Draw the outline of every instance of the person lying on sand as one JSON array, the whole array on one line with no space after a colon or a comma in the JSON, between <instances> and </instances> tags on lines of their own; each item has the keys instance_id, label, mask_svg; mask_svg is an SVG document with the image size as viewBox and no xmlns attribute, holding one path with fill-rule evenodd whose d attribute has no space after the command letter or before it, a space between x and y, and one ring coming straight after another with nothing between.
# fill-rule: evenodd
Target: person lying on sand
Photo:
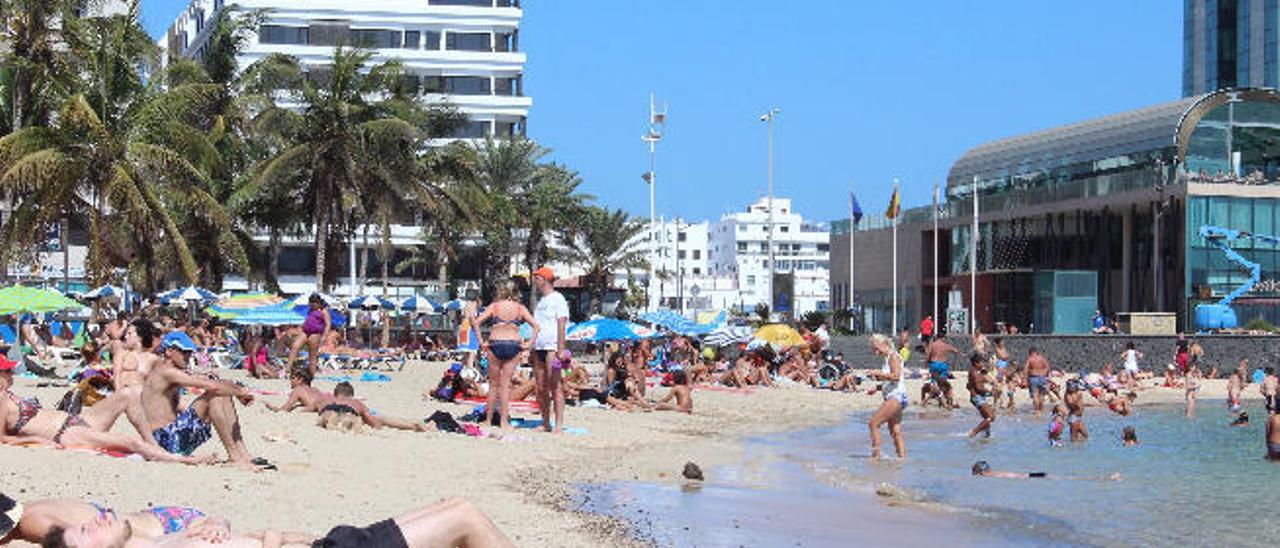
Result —
<instances>
[{"instance_id":1,"label":"person lying on sand","mask_svg":"<svg viewBox=\"0 0 1280 548\"><path fill-rule=\"evenodd\" d=\"M687 374L682 370L677 370L673 374L674 385L663 399L655 403L653 409L660 411L676 411L691 414L693 407L693 401L692 390L689 385L689 379Z\"/></svg>"},{"instance_id":2,"label":"person lying on sand","mask_svg":"<svg viewBox=\"0 0 1280 548\"><path fill-rule=\"evenodd\" d=\"M182 533L190 537L209 540L224 539L229 536L229 523L224 519L206 516L203 512L192 508L173 506L158 506L135 512L122 514L98 504L66 499L48 499L26 503L13 538L37 544L43 543L68 545L68 538L73 541L85 539L81 526L112 516L130 529L135 539L156 539L172 534ZM61 531L56 535L49 535L55 529Z\"/></svg>"},{"instance_id":3,"label":"person lying on sand","mask_svg":"<svg viewBox=\"0 0 1280 548\"><path fill-rule=\"evenodd\" d=\"M354 397L354 387L348 382L342 382L335 386L332 399L320 409L319 425L327 429L337 429L350 432L359 430L359 426L367 426L377 429L385 427L395 429L420 432L431 430L425 424L383 415L374 415L366 405Z\"/></svg>"},{"instance_id":4,"label":"person lying on sand","mask_svg":"<svg viewBox=\"0 0 1280 548\"><path fill-rule=\"evenodd\" d=\"M972 476L1015 479L1027 479L1032 478L1043 479L1050 478L1046 472L1015 472L992 470L989 464L985 461L976 461L971 469ZM1123 479L1121 474L1114 473L1107 477L1089 477L1053 476L1053 479L1062 480L1093 481L1118 481Z\"/></svg>"},{"instance_id":5,"label":"person lying on sand","mask_svg":"<svg viewBox=\"0 0 1280 548\"><path fill-rule=\"evenodd\" d=\"M310 534L270 530L238 535L231 534L229 526L214 528L227 522L202 526L201 530L150 536L149 532L134 528L131 520L109 513L69 527L51 527L43 542L43 546L63 548L147 548L154 547L177 548L275 548L289 546L311 546L331 548L382 547L390 548L479 547L510 547L515 546L485 514L468 501L461 499L449 499L366 527L336 526L322 538Z\"/></svg>"},{"instance_id":6,"label":"person lying on sand","mask_svg":"<svg viewBox=\"0 0 1280 548\"><path fill-rule=\"evenodd\" d=\"M297 407L306 412L319 412L322 407L331 401L333 397L316 388L311 385L313 379L309 371L305 368L295 367L290 375L291 390L286 399L279 407L267 402L263 404L271 411L288 413Z\"/></svg>"},{"instance_id":7,"label":"person lying on sand","mask_svg":"<svg viewBox=\"0 0 1280 548\"><path fill-rule=\"evenodd\" d=\"M186 464L197 464L208 460L170 454L158 447L147 443L139 436L110 432L119 415L127 413L137 396L137 388L118 392L90 407L86 407L78 416L54 409L43 409L37 400L21 398L11 392L15 363L0 357L0 426L4 427L0 435L0 443L82 448L133 453L153 461L180 462Z\"/></svg>"}]
</instances>

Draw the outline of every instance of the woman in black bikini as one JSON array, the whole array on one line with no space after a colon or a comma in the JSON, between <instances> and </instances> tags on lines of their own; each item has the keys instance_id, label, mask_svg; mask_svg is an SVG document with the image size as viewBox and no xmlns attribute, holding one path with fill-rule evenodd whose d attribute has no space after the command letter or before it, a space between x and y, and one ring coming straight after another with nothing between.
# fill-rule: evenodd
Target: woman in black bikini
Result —
<instances>
[{"instance_id":1,"label":"woman in black bikini","mask_svg":"<svg viewBox=\"0 0 1280 548\"><path fill-rule=\"evenodd\" d=\"M518 302L518 293L514 282L507 280L498 284L495 298L477 319L477 326L490 326L489 333L480 335L481 349L487 354L490 364L489 371L490 383L484 420L486 424L491 424L496 409L501 428L509 428L509 402L512 378L522 355L530 348L529 342L522 339L519 328L521 323L529 323L532 328L531 341L536 339L540 327L527 308Z\"/></svg>"},{"instance_id":2,"label":"woman in black bikini","mask_svg":"<svg viewBox=\"0 0 1280 548\"><path fill-rule=\"evenodd\" d=\"M133 436L111 432L111 428L127 406L128 394L120 392L85 409L82 415L73 415L53 409L44 409L37 400L19 397L11 392L14 362L3 359L0 363L0 443L29 444L58 447L74 447L135 453L149 460L198 464L210 460L170 454L157 446L145 443L140 436Z\"/></svg>"}]
</instances>

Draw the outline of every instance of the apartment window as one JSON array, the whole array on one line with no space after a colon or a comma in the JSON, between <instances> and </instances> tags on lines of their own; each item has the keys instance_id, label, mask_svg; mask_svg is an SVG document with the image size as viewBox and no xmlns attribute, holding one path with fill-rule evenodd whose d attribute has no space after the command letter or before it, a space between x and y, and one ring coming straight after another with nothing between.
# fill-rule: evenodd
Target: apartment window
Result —
<instances>
[{"instance_id":1,"label":"apartment window","mask_svg":"<svg viewBox=\"0 0 1280 548\"><path fill-rule=\"evenodd\" d=\"M415 75L401 75L397 83L397 92L404 95L415 96L419 94L421 89L421 78Z\"/></svg>"},{"instance_id":2,"label":"apartment window","mask_svg":"<svg viewBox=\"0 0 1280 548\"><path fill-rule=\"evenodd\" d=\"M423 48L429 50L439 50L441 43L441 33L436 31L423 31Z\"/></svg>"},{"instance_id":3,"label":"apartment window","mask_svg":"<svg viewBox=\"0 0 1280 548\"><path fill-rule=\"evenodd\" d=\"M327 46L335 46L349 44L349 33L350 35L349 23L345 21L316 21L311 23L309 29L308 44L312 45Z\"/></svg>"},{"instance_id":4,"label":"apartment window","mask_svg":"<svg viewBox=\"0 0 1280 548\"><path fill-rule=\"evenodd\" d=\"M817 244L817 251L820 252L829 252L830 248L829 244L818 243L820 244Z\"/></svg>"},{"instance_id":5,"label":"apartment window","mask_svg":"<svg viewBox=\"0 0 1280 548\"><path fill-rule=\"evenodd\" d=\"M259 43L268 44L303 45L308 44L309 29L305 27L295 27L275 25L262 25L259 29Z\"/></svg>"},{"instance_id":6,"label":"apartment window","mask_svg":"<svg viewBox=\"0 0 1280 548\"><path fill-rule=\"evenodd\" d=\"M477 7L493 7L493 0L429 0L430 5L470 6ZM499 0L500 4L503 0Z\"/></svg>"},{"instance_id":7,"label":"apartment window","mask_svg":"<svg viewBox=\"0 0 1280 548\"><path fill-rule=\"evenodd\" d=\"M439 76L421 76L421 91L424 93L444 93L444 78Z\"/></svg>"},{"instance_id":8,"label":"apartment window","mask_svg":"<svg viewBox=\"0 0 1280 548\"><path fill-rule=\"evenodd\" d=\"M520 83L518 77L499 77L494 79L495 91L495 95L504 96L520 96Z\"/></svg>"},{"instance_id":9,"label":"apartment window","mask_svg":"<svg viewBox=\"0 0 1280 548\"><path fill-rule=\"evenodd\" d=\"M491 124L487 121L470 121L455 130L449 137L460 139L482 139L487 135Z\"/></svg>"},{"instance_id":10,"label":"apartment window","mask_svg":"<svg viewBox=\"0 0 1280 548\"><path fill-rule=\"evenodd\" d=\"M744 232L746 229L745 225L736 225L737 227L737 231L740 232Z\"/></svg>"},{"instance_id":11,"label":"apartment window","mask_svg":"<svg viewBox=\"0 0 1280 548\"><path fill-rule=\"evenodd\" d=\"M768 245L766 242L763 242L759 243L759 248L761 253L767 253L769 252Z\"/></svg>"},{"instance_id":12,"label":"apartment window","mask_svg":"<svg viewBox=\"0 0 1280 548\"><path fill-rule=\"evenodd\" d=\"M737 250L739 253L743 253L747 252L747 242L737 242Z\"/></svg>"},{"instance_id":13,"label":"apartment window","mask_svg":"<svg viewBox=\"0 0 1280 548\"><path fill-rule=\"evenodd\" d=\"M443 77L444 83L443 92L447 94L464 95L490 95L490 79L486 77L462 76Z\"/></svg>"},{"instance_id":14,"label":"apartment window","mask_svg":"<svg viewBox=\"0 0 1280 548\"><path fill-rule=\"evenodd\" d=\"M789 232L789 226L785 225L783 225L779 227L780 232L785 233Z\"/></svg>"},{"instance_id":15,"label":"apartment window","mask_svg":"<svg viewBox=\"0 0 1280 548\"><path fill-rule=\"evenodd\" d=\"M692 269L692 273L696 276L701 274L701 269L696 267Z\"/></svg>"},{"instance_id":16,"label":"apartment window","mask_svg":"<svg viewBox=\"0 0 1280 548\"><path fill-rule=\"evenodd\" d=\"M496 33L495 35L494 51L501 52L513 52L518 51L518 43L517 32L507 33Z\"/></svg>"},{"instance_id":17,"label":"apartment window","mask_svg":"<svg viewBox=\"0 0 1280 548\"><path fill-rule=\"evenodd\" d=\"M476 33L448 32L446 42L446 49L453 51L480 51L487 52L492 51L491 41L492 37L490 33Z\"/></svg>"},{"instance_id":18,"label":"apartment window","mask_svg":"<svg viewBox=\"0 0 1280 548\"><path fill-rule=\"evenodd\" d=\"M203 9L195 9L194 16L196 24L196 30L197 34L203 31L205 22L205 14Z\"/></svg>"},{"instance_id":19,"label":"apartment window","mask_svg":"<svg viewBox=\"0 0 1280 548\"><path fill-rule=\"evenodd\" d=\"M375 29L350 29L350 44L355 47L375 49L381 49L398 48L402 46L403 42L402 33L397 30Z\"/></svg>"},{"instance_id":20,"label":"apartment window","mask_svg":"<svg viewBox=\"0 0 1280 548\"><path fill-rule=\"evenodd\" d=\"M753 275L748 275L746 278L746 283L750 286L754 286L756 282L756 277Z\"/></svg>"},{"instance_id":21,"label":"apartment window","mask_svg":"<svg viewBox=\"0 0 1280 548\"><path fill-rule=\"evenodd\" d=\"M496 123L495 136L510 137L515 137L524 133L522 122L516 122L498 121ZM646 236L646 240L650 237Z\"/></svg>"},{"instance_id":22,"label":"apartment window","mask_svg":"<svg viewBox=\"0 0 1280 548\"><path fill-rule=\"evenodd\" d=\"M678 239L676 239L680 242L685 242L687 239L687 234L684 232L679 232L678 235Z\"/></svg>"},{"instance_id":23,"label":"apartment window","mask_svg":"<svg viewBox=\"0 0 1280 548\"><path fill-rule=\"evenodd\" d=\"M682 260L686 258L686 251L684 250L679 250L677 254L677 258Z\"/></svg>"},{"instance_id":24,"label":"apartment window","mask_svg":"<svg viewBox=\"0 0 1280 548\"><path fill-rule=\"evenodd\" d=\"M415 50L420 48L421 38L421 31L405 31L404 36L403 49L413 49Z\"/></svg>"},{"instance_id":25,"label":"apartment window","mask_svg":"<svg viewBox=\"0 0 1280 548\"><path fill-rule=\"evenodd\" d=\"M692 258L695 260L700 260L701 258L701 250L693 250L692 254Z\"/></svg>"}]
</instances>

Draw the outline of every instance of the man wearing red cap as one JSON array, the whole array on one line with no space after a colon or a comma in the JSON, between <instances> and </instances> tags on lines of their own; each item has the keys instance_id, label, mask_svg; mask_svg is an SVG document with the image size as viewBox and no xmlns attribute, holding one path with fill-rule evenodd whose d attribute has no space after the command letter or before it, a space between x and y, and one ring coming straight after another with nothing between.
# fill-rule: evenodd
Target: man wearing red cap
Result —
<instances>
[{"instance_id":1,"label":"man wearing red cap","mask_svg":"<svg viewBox=\"0 0 1280 548\"><path fill-rule=\"evenodd\" d=\"M567 358L566 345L566 331L569 315L568 305L563 295L554 290L553 283L555 276L551 269L545 266L534 271L531 277L535 288L540 296L534 311L534 318L539 326L554 326L538 330L534 345L533 366L537 389L536 394L542 417L544 430L560 433L563 423L564 394L559 363ZM550 420L552 400L555 405L555 415L554 430Z\"/></svg>"}]
</instances>

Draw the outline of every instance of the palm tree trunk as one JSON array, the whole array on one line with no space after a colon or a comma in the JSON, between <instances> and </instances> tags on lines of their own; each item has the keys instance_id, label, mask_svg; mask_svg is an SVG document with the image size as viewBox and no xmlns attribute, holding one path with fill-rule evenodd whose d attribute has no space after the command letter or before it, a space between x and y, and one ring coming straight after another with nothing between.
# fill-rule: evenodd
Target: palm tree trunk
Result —
<instances>
[{"instance_id":1,"label":"palm tree trunk","mask_svg":"<svg viewBox=\"0 0 1280 548\"><path fill-rule=\"evenodd\" d=\"M359 293L364 294L364 288L367 284L367 277L369 253L368 232L369 234L369 224L366 219L366 222L362 228L362 244L361 257L359 267Z\"/></svg>"},{"instance_id":2,"label":"palm tree trunk","mask_svg":"<svg viewBox=\"0 0 1280 548\"><path fill-rule=\"evenodd\" d=\"M270 230L268 249L268 283L273 286L270 289L275 292L279 292L279 260L281 241L280 229L273 227Z\"/></svg>"},{"instance_id":3,"label":"palm tree trunk","mask_svg":"<svg viewBox=\"0 0 1280 548\"><path fill-rule=\"evenodd\" d=\"M389 224L384 216L381 225L382 230L381 247L381 263L382 295L384 299L388 299L389 289L389 275L388 266L390 259L390 229ZM385 348L389 346L390 340L390 316L385 311L383 315L382 346Z\"/></svg>"},{"instance_id":4,"label":"palm tree trunk","mask_svg":"<svg viewBox=\"0 0 1280 548\"><path fill-rule=\"evenodd\" d=\"M318 200L320 210L316 230L316 292L325 292L325 281L327 258L327 251L331 217L330 208L322 191L322 200Z\"/></svg>"}]
</instances>

